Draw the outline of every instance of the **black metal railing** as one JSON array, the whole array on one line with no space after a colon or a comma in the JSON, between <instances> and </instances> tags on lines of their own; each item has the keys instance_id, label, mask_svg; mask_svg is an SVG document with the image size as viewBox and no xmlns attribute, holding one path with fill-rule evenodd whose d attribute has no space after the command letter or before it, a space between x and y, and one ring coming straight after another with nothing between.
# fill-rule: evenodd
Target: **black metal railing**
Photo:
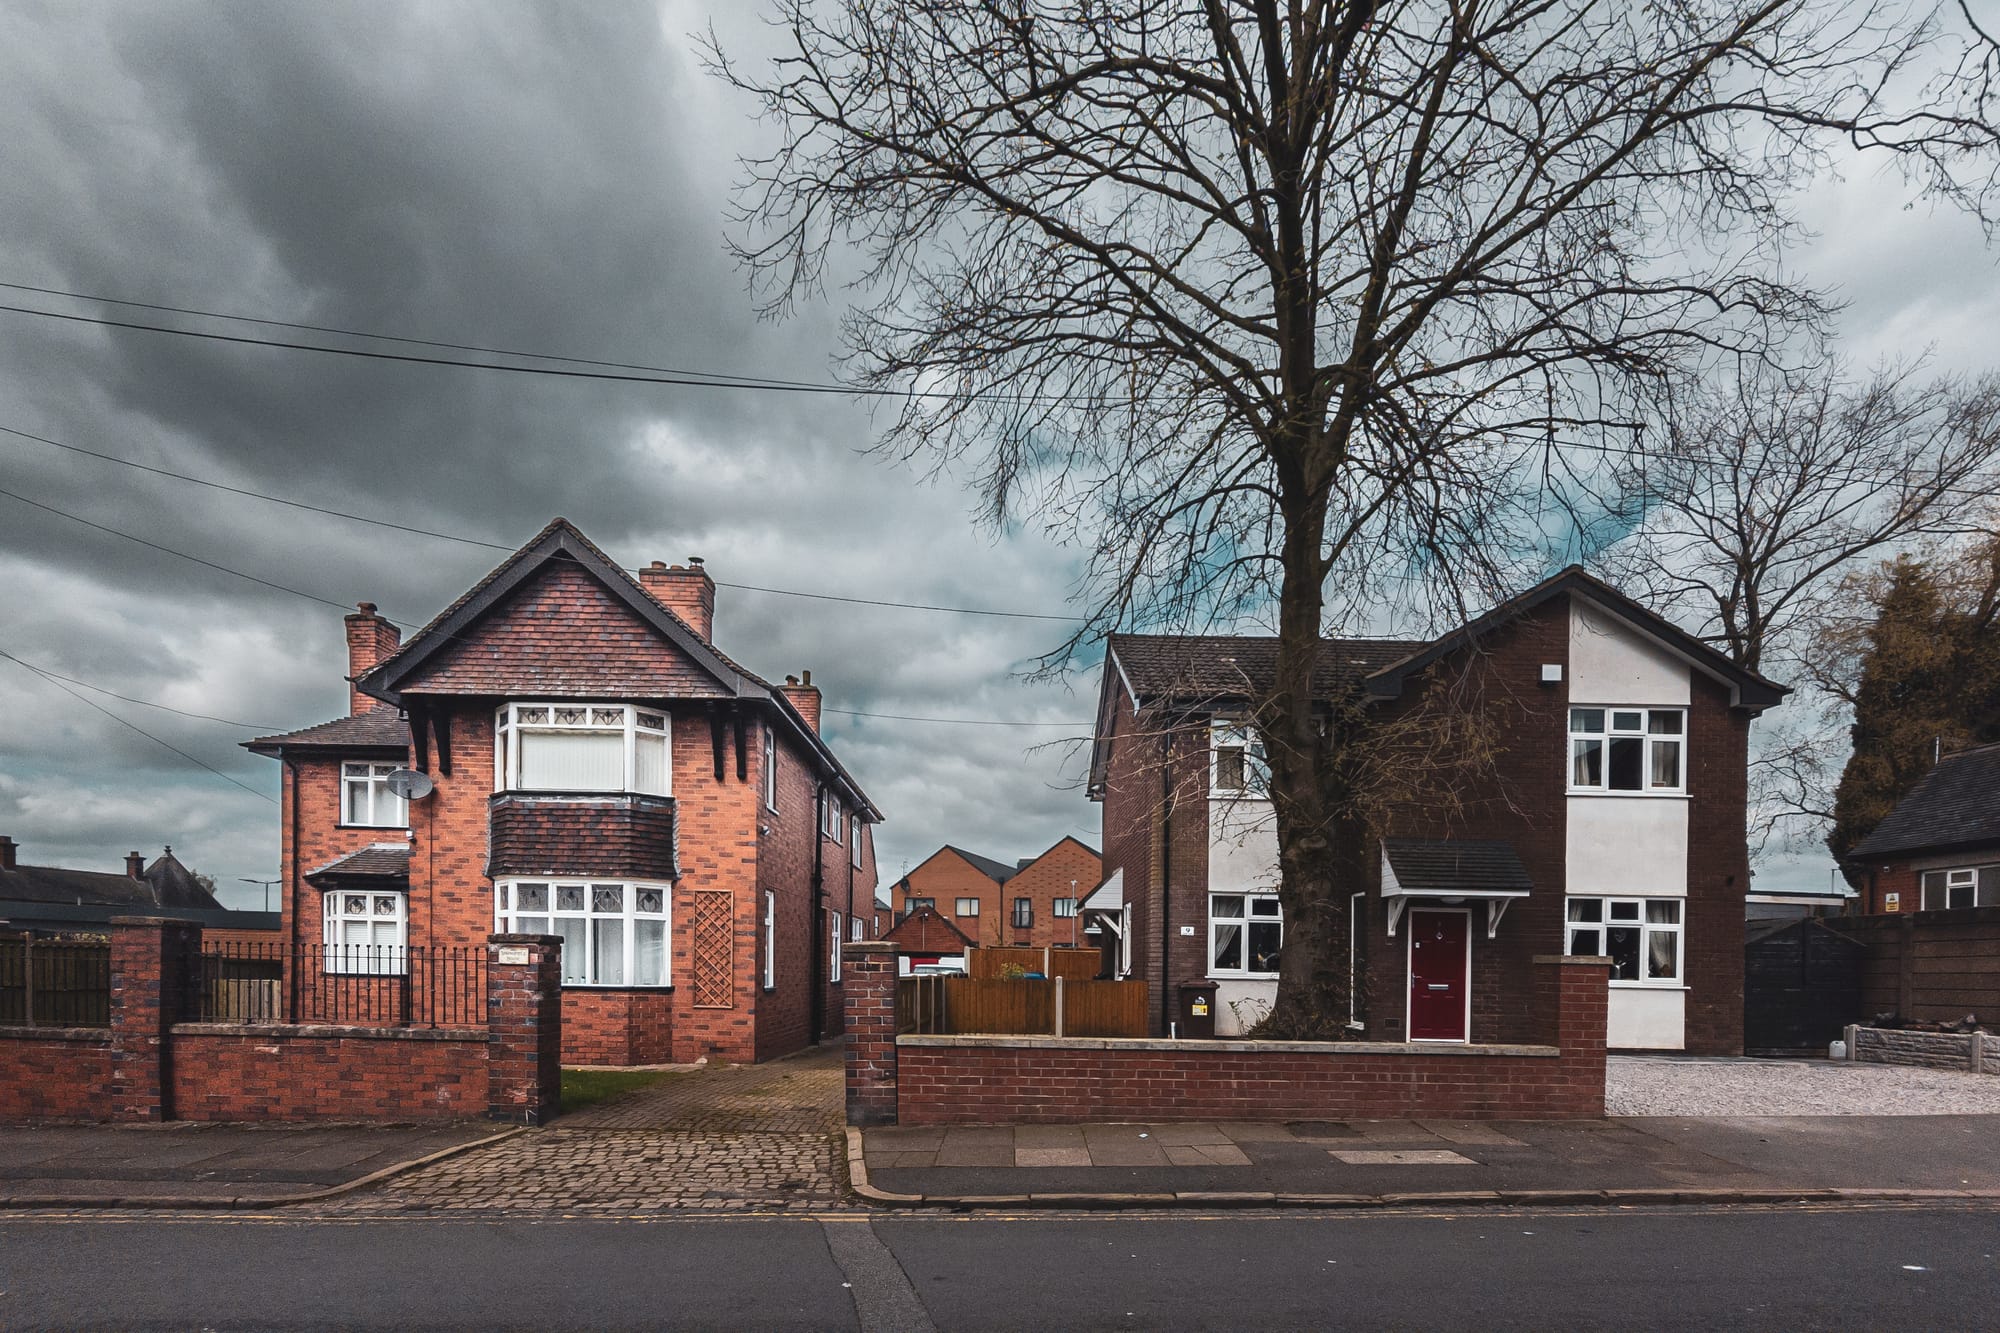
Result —
<instances>
[{"instance_id":1,"label":"black metal railing","mask_svg":"<svg viewBox=\"0 0 2000 1333\"><path fill-rule=\"evenodd\" d=\"M183 1021L324 1023L366 1026L484 1027L487 1017L486 946L304 945L236 943L206 947L188 976L180 1013Z\"/></svg>"},{"instance_id":2,"label":"black metal railing","mask_svg":"<svg viewBox=\"0 0 2000 1333\"><path fill-rule=\"evenodd\" d=\"M38 940L22 937L0 938L0 1024L54 1027L108 1027L110 1022L110 946L108 942Z\"/></svg>"}]
</instances>

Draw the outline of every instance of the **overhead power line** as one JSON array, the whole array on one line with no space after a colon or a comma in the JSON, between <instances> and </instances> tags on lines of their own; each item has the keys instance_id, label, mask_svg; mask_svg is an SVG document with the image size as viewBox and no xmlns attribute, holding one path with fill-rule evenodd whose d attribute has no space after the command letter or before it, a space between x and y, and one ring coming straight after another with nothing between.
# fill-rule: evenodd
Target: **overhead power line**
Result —
<instances>
[{"instance_id":1,"label":"overhead power line","mask_svg":"<svg viewBox=\"0 0 2000 1333\"><path fill-rule=\"evenodd\" d=\"M273 805L280 804L275 798L244 783L217 768L124 718L74 690L52 675L30 665L4 650L0 650L0 656L16 664L127 728L152 741L187 761Z\"/></svg>"},{"instance_id":2,"label":"overhead power line","mask_svg":"<svg viewBox=\"0 0 2000 1333\"><path fill-rule=\"evenodd\" d=\"M910 722L978 726L1021 727L1058 727L1069 728L1092 727L1094 723L1062 720L1056 721L980 719L883 714L836 708L823 708L822 712L869 719L892 720Z\"/></svg>"},{"instance_id":3,"label":"overhead power line","mask_svg":"<svg viewBox=\"0 0 2000 1333\"><path fill-rule=\"evenodd\" d=\"M354 522L500 552L510 552L517 548L503 543L390 521L202 478L60 441L38 434L0 424L0 433L122 466L232 494ZM845 603L963 615L1069 623L1085 623L1082 617L867 598L716 580L718 586L736 590ZM636 574L641 571L628 567L628 572Z\"/></svg>"},{"instance_id":4,"label":"overhead power line","mask_svg":"<svg viewBox=\"0 0 2000 1333\"><path fill-rule=\"evenodd\" d=\"M184 710L160 703L123 694L105 687L48 669L7 654L0 654L39 674L57 681L63 681L126 702L175 714L186 718L217 723L254 731L275 732L284 729L275 724L253 723Z\"/></svg>"}]
</instances>

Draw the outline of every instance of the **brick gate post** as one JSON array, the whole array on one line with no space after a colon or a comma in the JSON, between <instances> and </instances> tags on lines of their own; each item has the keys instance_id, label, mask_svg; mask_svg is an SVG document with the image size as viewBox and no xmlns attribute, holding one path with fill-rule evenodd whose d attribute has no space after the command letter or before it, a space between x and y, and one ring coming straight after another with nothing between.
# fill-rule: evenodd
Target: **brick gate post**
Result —
<instances>
[{"instance_id":1,"label":"brick gate post","mask_svg":"<svg viewBox=\"0 0 2000 1333\"><path fill-rule=\"evenodd\" d=\"M494 934L489 937L487 997L488 1055L488 1118L532 1125L543 1124L560 1110L562 1006L560 936L525 934Z\"/></svg>"},{"instance_id":2,"label":"brick gate post","mask_svg":"<svg viewBox=\"0 0 2000 1333\"><path fill-rule=\"evenodd\" d=\"M1561 1074L1556 1110L1566 1114L1602 1117L1604 1110L1610 958L1600 956L1543 955L1532 959L1537 973L1537 994L1546 1041L1559 1049Z\"/></svg>"},{"instance_id":3,"label":"brick gate post","mask_svg":"<svg viewBox=\"0 0 2000 1333\"><path fill-rule=\"evenodd\" d=\"M892 941L873 940L854 942L844 946L845 1087L847 1124L858 1126L894 1124L897 1120L897 952Z\"/></svg>"},{"instance_id":4,"label":"brick gate post","mask_svg":"<svg viewBox=\"0 0 2000 1333\"><path fill-rule=\"evenodd\" d=\"M173 1118L170 1026L178 1019L182 993L200 950L201 926L192 923L144 917L114 917L111 922L111 970L109 1003L112 1092L109 1120L153 1123Z\"/></svg>"}]
</instances>

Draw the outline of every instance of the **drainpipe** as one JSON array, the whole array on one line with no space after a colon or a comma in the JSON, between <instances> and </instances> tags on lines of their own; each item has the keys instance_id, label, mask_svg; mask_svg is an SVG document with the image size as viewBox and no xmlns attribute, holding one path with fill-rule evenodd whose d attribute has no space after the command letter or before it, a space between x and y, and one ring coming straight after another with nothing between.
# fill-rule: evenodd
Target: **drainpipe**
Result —
<instances>
[{"instance_id":1,"label":"drainpipe","mask_svg":"<svg viewBox=\"0 0 2000 1333\"><path fill-rule=\"evenodd\" d=\"M811 835L813 841L812 902L813 936L809 950L809 1042L817 1046L824 1037L825 1018L826 960L823 953L828 942L823 874L824 840L822 833L826 787L822 783L816 787L815 822Z\"/></svg>"},{"instance_id":2,"label":"drainpipe","mask_svg":"<svg viewBox=\"0 0 2000 1333\"><path fill-rule=\"evenodd\" d=\"M1174 1008L1169 963L1171 947L1171 891L1172 869L1171 818L1173 799L1173 779L1171 765L1172 733L1171 728L1162 736L1161 869L1161 920L1160 931L1162 948L1160 972L1161 990L1161 1023L1163 1032L1172 1031Z\"/></svg>"}]
</instances>

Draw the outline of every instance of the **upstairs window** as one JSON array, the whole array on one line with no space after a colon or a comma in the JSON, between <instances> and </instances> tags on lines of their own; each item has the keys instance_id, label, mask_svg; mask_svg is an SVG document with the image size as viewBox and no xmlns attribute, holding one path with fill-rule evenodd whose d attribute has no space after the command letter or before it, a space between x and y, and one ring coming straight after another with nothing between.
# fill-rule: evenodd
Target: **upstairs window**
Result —
<instances>
[{"instance_id":1,"label":"upstairs window","mask_svg":"<svg viewBox=\"0 0 2000 1333\"><path fill-rule=\"evenodd\" d=\"M387 776L399 767L394 763L344 762L342 766L342 806L341 823L350 826L396 828L406 828L408 824L407 803L387 787Z\"/></svg>"},{"instance_id":2,"label":"upstairs window","mask_svg":"<svg viewBox=\"0 0 2000 1333\"><path fill-rule=\"evenodd\" d=\"M1596 707L1579 707L1570 709L1570 790L1575 791L1604 791L1678 793L1684 791L1686 712L1682 709L1619 709Z\"/></svg>"},{"instance_id":3,"label":"upstairs window","mask_svg":"<svg viewBox=\"0 0 2000 1333\"><path fill-rule=\"evenodd\" d=\"M777 748L774 731L766 725L762 730L762 761L763 795L766 806L773 811L778 809Z\"/></svg>"},{"instance_id":4,"label":"upstairs window","mask_svg":"<svg viewBox=\"0 0 2000 1333\"><path fill-rule=\"evenodd\" d=\"M515 791L626 792L671 796L668 715L663 711L628 704L513 703L496 713L496 789Z\"/></svg>"},{"instance_id":5,"label":"upstairs window","mask_svg":"<svg viewBox=\"0 0 2000 1333\"><path fill-rule=\"evenodd\" d=\"M821 812L821 832L823 836L837 843L841 841L844 822L844 813L838 800L829 793L822 797Z\"/></svg>"},{"instance_id":6,"label":"upstairs window","mask_svg":"<svg viewBox=\"0 0 2000 1333\"><path fill-rule=\"evenodd\" d=\"M1033 899L1026 897L1016 897L1013 902L1012 923L1015 929L1030 929L1033 923Z\"/></svg>"},{"instance_id":7,"label":"upstairs window","mask_svg":"<svg viewBox=\"0 0 2000 1333\"><path fill-rule=\"evenodd\" d=\"M852 867L856 869L863 868L863 849L862 840L866 826L860 816L857 814L852 817L850 832L850 854Z\"/></svg>"},{"instance_id":8,"label":"upstairs window","mask_svg":"<svg viewBox=\"0 0 2000 1333\"><path fill-rule=\"evenodd\" d=\"M1072 918L1078 915L1078 899L1072 897L1068 898L1057 898L1053 900L1052 913L1055 918Z\"/></svg>"},{"instance_id":9,"label":"upstairs window","mask_svg":"<svg viewBox=\"0 0 2000 1333\"><path fill-rule=\"evenodd\" d=\"M976 897L961 897L956 899L955 906L955 916L963 918L976 918L980 912L980 899Z\"/></svg>"},{"instance_id":10,"label":"upstairs window","mask_svg":"<svg viewBox=\"0 0 2000 1333\"><path fill-rule=\"evenodd\" d=\"M931 897L913 897L906 898L904 913L905 917L922 910L935 910L935 899Z\"/></svg>"},{"instance_id":11,"label":"upstairs window","mask_svg":"<svg viewBox=\"0 0 2000 1333\"><path fill-rule=\"evenodd\" d=\"M1254 729L1235 723L1217 723L1212 727L1211 795L1262 797L1268 792L1269 772L1262 738Z\"/></svg>"}]
</instances>

